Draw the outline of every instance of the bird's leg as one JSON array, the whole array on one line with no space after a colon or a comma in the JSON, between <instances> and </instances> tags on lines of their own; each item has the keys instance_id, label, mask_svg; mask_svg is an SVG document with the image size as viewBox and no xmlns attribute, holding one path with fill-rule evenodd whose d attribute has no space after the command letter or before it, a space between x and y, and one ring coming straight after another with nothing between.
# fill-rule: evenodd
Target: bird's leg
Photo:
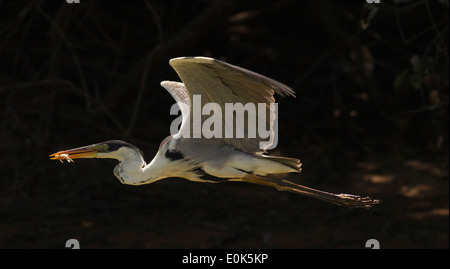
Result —
<instances>
[{"instance_id":1,"label":"bird's leg","mask_svg":"<svg viewBox=\"0 0 450 269\"><path fill-rule=\"evenodd\" d=\"M329 202L334 204L351 208L364 208L368 209L372 207L372 206L381 202L380 200L369 198L371 197L362 197L357 195L347 194L336 194L323 191L319 190L296 184L286 180L273 178L256 176L252 175L247 175L247 176L238 180L231 180L234 181L240 181L269 186L274 188L280 191L286 191L299 194L318 199Z\"/></svg>"}]
</instances>

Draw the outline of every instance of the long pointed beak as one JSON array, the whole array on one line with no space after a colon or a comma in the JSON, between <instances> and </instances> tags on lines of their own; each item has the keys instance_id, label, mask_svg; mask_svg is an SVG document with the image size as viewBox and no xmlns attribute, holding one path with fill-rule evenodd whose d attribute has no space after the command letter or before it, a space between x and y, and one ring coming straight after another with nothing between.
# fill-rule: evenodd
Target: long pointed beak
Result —
<instances>
[{"instance_id":1,"label":"long pointed beak","mask_svg":"<svg viewBox=\"0 0 450 269\"><path fill-rule=\"evenodd\" d=\"M91 146L86 146L73 149L66 150L64 151L60 151L49 156L51 160L59 160L63 163L63 160L67 160L69 162L73 162L72 158L73 159L80 158L95 158L97 155L98 150L95 147L95 145L89 145Z\"/></svg>"}]
</instances>

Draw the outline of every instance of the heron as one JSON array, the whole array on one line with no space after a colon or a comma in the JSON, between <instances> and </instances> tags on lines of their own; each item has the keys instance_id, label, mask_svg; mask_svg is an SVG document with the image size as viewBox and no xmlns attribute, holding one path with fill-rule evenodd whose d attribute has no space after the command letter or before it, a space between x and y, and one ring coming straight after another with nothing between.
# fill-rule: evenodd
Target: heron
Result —
<instances>
[{"instance_id":1,"label":"heron","mask_svg":"<svg viewBox=\"0 0 450 269\"><path fill-rule=\"evenodd\" d=\"M140 149L134 145L120 140L112 140L67 150L59 151L50 155L50 159L72 161L78 158L107 158L119 160L113 171L120 183L131 185L149 184L165 178L184 178L191 181L215 183L226 182L245 182L272 187L279 191L285 191L302 195L351 208L370 208L381 201L370 197L342 193L338 194L319 190L298 184L279 177L288 173L299 173L303 169L300 159L269 155L266 148L261 148L262 137L229 138L225 137L201 138L186 137L182 135L187 130L192 131L193 125L187 123L193 115L192 103L194 95L200 95L203 99L214 103L223 108L226 103L252 103L265 104L268 109L265 115L274 114L273 107L269 106L275 102L274 94L295 97L294 91L287 85L252 71L210 57L179 57L171 59L169 63L183 82L162 81L161 85L170 93L180 107L185 107L181 111L182 122L178 132L170 135L162 141L154 158L147 164ZM266 126L273 126L274 117L266 117Z\"/></svg>"}]
</instances>

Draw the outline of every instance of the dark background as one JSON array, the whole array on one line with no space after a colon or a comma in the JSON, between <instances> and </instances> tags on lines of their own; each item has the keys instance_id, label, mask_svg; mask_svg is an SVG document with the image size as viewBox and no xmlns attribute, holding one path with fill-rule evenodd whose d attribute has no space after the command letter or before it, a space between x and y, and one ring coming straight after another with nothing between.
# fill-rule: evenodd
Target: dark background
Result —
<instances>
[{"instance_id":1,"label":"dark background","mask_svg":"<svg viewBox=\"0 0 450 269\"><path fill-rule=\"evenodd\" d=\"M382 248L449 248L448 149L449 145L448 90L448 1L384 1L380 4L368 4L364 1L294 1L191 0L95 1L80 0L80 4L40 0L34 1L0 1L0 248L63 248L67 239L78 238L82 248L364 248L367 239L378 239ZM288 177L293 181L322 190L367 195L381 199L383 203L370 210L351 210L294 194L278 192L270 188L243 183L205 184L179 179L169 179L138 187L121 185L111 172L116 162L109 160L77 160L72 164L50 161L48 155L57 151L113 139L122 139L133 143L145 152L147 163L152 159L161 140L169 134L169 125L175 117L168 114L174 99L158 84L163 80L180 80L168 64L169 59L181 56L209 56L258 72L292 86L298 98L276 98L280 105L279 144L272 154L301 158L304 172Z\"/></svg>"}]
</instances>

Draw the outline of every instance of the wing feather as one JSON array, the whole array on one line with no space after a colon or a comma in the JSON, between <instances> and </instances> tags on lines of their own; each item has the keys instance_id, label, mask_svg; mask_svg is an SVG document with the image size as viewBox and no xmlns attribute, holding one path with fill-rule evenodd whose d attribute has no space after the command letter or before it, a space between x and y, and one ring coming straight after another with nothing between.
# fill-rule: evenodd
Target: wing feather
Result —
<instances>
[{"instance_id":1,"label":"wing feather","mask_svg":"<svg viewBox=\"0 0 450 269\"><path fill-rule=\"evenodd\" d=\"M202 104L209 102L213 102L219 104L222 109L222 113L224 113L225 103L240 103L244 105L248 103L254 103L257 110L257 104L262 103L266 104L266 129L273 126L275 117L275 111L271 108L270 104L275 102L274 94L276 93L282 96L296 96L291 88L282 83L249 70L214 59L205 57L181 57L170 60L170 64L180 77L183 83L169 82L162 82L161 85L167 89L178 103L188 103L191 108L194 95L201 95ZM260 141L267 141L267 138L255 137L257 138L248 138L249 131L246 119L244 126L244 138L226 138L218 139L219 142L228 144L240 150L251 154L265 152L267 148L260 148ZM223 135L226 128L225 121L225 117L222 117ZM182 124L181 132L188 125ZM208 117L202 116L201 122L203 122ZM183 115L183 123L184 122L188 115ZM192 118L192 108L188 116ZM232 122L236 123L235 114ZM251 111L260 117L255 111ZM192 123L188 126L192 129Z\"/></svg>"}]
</instances>

